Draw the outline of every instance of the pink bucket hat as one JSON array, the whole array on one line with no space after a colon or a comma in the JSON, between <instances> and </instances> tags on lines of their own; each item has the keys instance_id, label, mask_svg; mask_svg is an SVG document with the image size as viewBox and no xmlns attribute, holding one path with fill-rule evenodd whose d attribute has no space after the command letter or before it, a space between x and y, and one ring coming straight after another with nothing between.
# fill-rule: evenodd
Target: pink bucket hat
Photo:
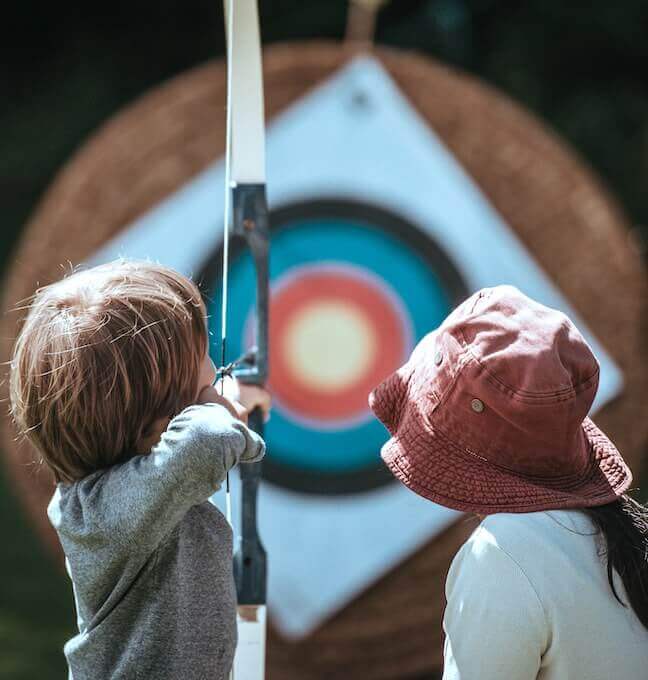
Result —
<instances>
[{"instance_id":1,"label":"pink bucket hat","mask_svg":"<svg viewBox=\"0 0 648 680\"><path fill-rule=\"evenodd\" d=\"M392 435L380 453L395 477L416 493L449 508L483 514L583 507L610 503L629 488L633 476L615 446L587 416L598 388L599 364L579 331L563 313L539 304L510 285L480 290L456 308L437 330L423 338L406 364L370 393L370 407Z\"/></svg>"}]
</instances>

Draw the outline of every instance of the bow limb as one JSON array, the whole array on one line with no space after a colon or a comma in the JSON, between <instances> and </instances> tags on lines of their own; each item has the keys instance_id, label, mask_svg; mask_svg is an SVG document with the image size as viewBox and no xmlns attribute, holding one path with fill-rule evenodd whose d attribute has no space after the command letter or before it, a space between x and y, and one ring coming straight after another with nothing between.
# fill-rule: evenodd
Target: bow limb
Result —
<instances>
[{"instance_id":1,"label":"bow limb","mask_svg":"<svg viewBox=\"0 0 648 680\"><path fill-rule=\"evenodd\" d=\"M240 381L263 386L267 380L268 368L269 302L269 225L265 181L265 133L260 33L256 0L226 0L226 15L228 50L228 126L226 158L226 214L225 233L228 229L230 208L232 233L245 239L255 264L256 276L256 349L251 363L235 372ZM233 669L235 680L263 680L265 673L266 604L266 554L257 531L257 499L262 463L253 463L240 466L241 490L241 519L240 536L234 558L234 572L237 590L239 643ZM257 409L249 415L249 426L263 436L263 414ZM224 295L223 326L225 330L226 310L226 295ZM225 242L224 253L228 250Z\"/></svg>"}]
</instances>

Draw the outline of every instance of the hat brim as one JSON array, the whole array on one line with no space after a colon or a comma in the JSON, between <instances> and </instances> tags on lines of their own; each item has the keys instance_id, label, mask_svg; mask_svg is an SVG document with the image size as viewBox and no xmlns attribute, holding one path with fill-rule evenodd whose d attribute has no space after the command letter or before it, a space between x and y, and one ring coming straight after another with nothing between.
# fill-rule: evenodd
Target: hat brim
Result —
<instances>
[{"instance_id":1,"label":"hat brim","mask_svg":"<svg viewBox=\"0 0 648 680\"><path fill-rule=\"evenodd\" d=\"M392 474L410 489L419 495L451 509L485 515L500 512L519 513L603 505L614 501L630 487L632 474L614 444L590 419L586 418L582 426L581 445L587 448L589 464L582 474L576 476L544 478L526 476L496 465L455 445L439 431L428 428L415 432L408 428L396 433L383 447L381 455Z\"/></svg>"}]
</instances>

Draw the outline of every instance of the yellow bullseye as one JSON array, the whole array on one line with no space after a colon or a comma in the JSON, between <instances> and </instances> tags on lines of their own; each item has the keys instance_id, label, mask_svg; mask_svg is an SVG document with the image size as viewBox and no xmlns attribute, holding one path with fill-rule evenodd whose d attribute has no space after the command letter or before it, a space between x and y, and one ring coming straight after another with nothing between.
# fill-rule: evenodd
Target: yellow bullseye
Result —
<instances>
[{"instance_id":1,"label":"yellow bullseye","mask_svg":"<svg viewBox=\"0 0 648 680\"><path fill-rule=\"evenodd\" d=\"M286 364L290 366L295 377L309 388L322 392L333 392L340 391L352 385L367 372L374 360L378 345L373 328L361 309L342 300L323 300L310 304L294 317L288 325L282 342Z\"/></svg>"}]
</instances>

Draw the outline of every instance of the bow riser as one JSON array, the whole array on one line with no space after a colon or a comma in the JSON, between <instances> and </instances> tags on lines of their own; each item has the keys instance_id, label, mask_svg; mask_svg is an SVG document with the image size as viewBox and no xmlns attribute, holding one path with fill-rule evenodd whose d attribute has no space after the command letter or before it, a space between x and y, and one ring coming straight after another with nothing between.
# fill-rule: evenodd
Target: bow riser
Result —
<instances>
[{"instance_id":1,"label":"bow riser","mask_svg":"<svg viewBox=\"0 0 648 680\"><path fill-rule=\"evenodd\" d=\"M256 348L253 365L235 370L236 377L243 382L263 386L267 379L268 367L269 303L269 273L268 266L269 244L269 224L265 184L241 184L233 187L233 234L245 238L254 262L256 274ZM262 466L261 462L240 466L242 505L240 541L234 560L234 569L239 606L266 605L266 553L258 536L257 521L257 498ZM263 415L258 408L249 415L248 426L263 437L264 431Z\"/></svg>"},{"instance_id":2,"label":"bow riser","mask_svg":"<svg viewBox=\"0 0 648 680\"><path fill-rule=\"evenodd\" d=\"M265 184L238 184L233 187L233 226L232 233L245 239L254 262L256 274L256 328L255 339L256 345L255 360L253 366L237 368L236 373L237 377L248 384L265 385L268 375L269 306L269 268L268 264L269 248L269 220Z\"/></svg>"}]
</instances>

